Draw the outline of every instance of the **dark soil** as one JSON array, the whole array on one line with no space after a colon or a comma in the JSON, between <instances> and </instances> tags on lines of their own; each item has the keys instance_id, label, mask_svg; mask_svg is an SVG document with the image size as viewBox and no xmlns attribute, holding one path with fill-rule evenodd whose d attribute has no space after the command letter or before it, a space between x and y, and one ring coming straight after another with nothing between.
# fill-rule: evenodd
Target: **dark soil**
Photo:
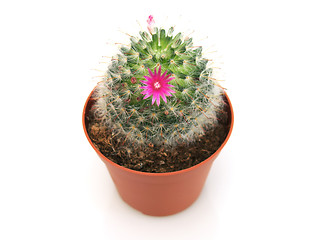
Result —
<instances>
[{"instance_id":1,"label":"dark soil","mask_svg":"<svg viewBox=\"0 0 320 240\"><path fill-rule=\"evenodd\" d=\"M87 129L89 136L93 143L101 153L109 159L118 164L127 168L139 171L145 172L160 173L177 171L191 167L205 160L213 154L221 145L225 139L230 128L230 123L226 117L220 120L220 124L215 129L207 130L205 134L196 141L189 144L182 144L178 145L173 148L169 148L164 146L154 146L150 143L145 149L139 148L133 150L135 151L128 150L128 148L124 148L121 143L122 141L120 136L113 137L110 130L105 127L101 127L91 114L86 115Z\"/></svg>"}]
</instances>

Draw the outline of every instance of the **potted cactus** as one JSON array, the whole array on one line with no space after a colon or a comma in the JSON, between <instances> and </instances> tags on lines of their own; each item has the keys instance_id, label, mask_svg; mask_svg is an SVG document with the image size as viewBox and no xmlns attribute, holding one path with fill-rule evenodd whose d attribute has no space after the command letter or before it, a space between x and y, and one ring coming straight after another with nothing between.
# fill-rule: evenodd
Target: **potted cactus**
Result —
<instances>
[{"instance_id":1,"label":"potted cactus","mask_svg":"<svg viewBox=\"0 0 320 240\"><path fill-rule=\"evenodd\" d=\"M195 47L191 38L183 38L182 33L174 34L174 27L167 30L155 27L153 18L151 15L148 19L147 31L141 31L139 37L130 37L130 46L122 46L119 53L113 57L102 79L88 97L83 113L83 124L85 133L92 146L106 165L121 197L131 206L148 215L162 216L176 213L186 208L193 203L200 193L213 161L226 143L231 133L233 124L233 111L229 98L213 76L215 69L208 67L208 59L202 58L202 47Z\"/></svg>"}]
</instances>

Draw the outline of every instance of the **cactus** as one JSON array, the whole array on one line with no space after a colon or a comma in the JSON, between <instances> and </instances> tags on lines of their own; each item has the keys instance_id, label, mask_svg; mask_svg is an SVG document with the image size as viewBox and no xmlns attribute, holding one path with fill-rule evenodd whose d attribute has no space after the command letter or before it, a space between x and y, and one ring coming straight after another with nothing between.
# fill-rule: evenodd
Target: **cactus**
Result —
<instances>
[{"instance_id":1,"label":"cactus","mask_svg":"<svg viewBox=\"0 0 320 240\"><path fill-rule=\"evenodd\" d=\"M161 28L153 27L154 19L150 16L148 20L148 31L141 31L139 37L130 36L130 47L121 46L120 51L112 60L101 81L98 85L93 96L96 101L92 109L93 113L102 125L111 129L114 136L121 136L122 145L130 149L137 147L142 147L150 145L157 145L174 146L180 143L189 143L195 141L209 129L215 128L221 114L225 114L225 107L224 94L222 88L212 76L214 69L207 66L209 60L202 57L202 47L193 45L193 38L184 38L181 32L174 35L174 28L172 27L167 30Z\"/></svg>"}]
</instances>

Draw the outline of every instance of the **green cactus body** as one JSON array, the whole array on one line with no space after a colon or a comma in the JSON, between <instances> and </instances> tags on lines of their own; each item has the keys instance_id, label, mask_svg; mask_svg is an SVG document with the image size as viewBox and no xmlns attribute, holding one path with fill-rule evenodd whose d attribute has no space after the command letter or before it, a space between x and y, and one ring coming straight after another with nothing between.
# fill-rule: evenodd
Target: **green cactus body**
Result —
<instances>
[{"instance_id":1,"label":"green cactus body","mask_svg":"<svg viewBox=\"0 0 320 240\"><path fill-rule=\"evenodd\" d=\"M154 28L152 32L140 32L140 37L131 37L130 47L121 46L119 54L113 57L103 79L99 84L93 96L96 100L93 110L96 117L100 119L101 123L111 129L113 134L121 136L123 144L129 148L141 146L160 145L174 146L179 143L189 143L203 135L207 129L213 128L217 122L220 114L224 113L223 91L211 76L213 69L207 67L208 60L202 57L202 47L193 47L192 38L183 39L181 32L173 36L174 29L170 28L167 32L163 29ZM141 81L146 80L145 76L149 76L149 71L159 70L161 65L161 75L166 71L172 79L169 83L175 93L167 97L167 103L161 99L160 105L152 104L150 97L145 99L141 89L143 85Z\"/></svg>"}]
</instances>

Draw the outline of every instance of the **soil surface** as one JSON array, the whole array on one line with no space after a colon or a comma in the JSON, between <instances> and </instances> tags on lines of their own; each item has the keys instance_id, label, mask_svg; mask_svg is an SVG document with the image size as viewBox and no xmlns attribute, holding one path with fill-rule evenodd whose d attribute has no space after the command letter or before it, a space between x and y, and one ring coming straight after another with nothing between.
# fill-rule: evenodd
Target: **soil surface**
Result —
<instances>
[{"instance_id":1,"label":"soil surface","mask_svg":"<svg viewBox=\"0 0 320 240\"><path fill-rule=\"evenodd\" d=\"M86 117L88 134L93 143L101 153L109 159L118 164L127 168L144 172L161 173L177 171L191 167L205 160L213 154L221 145L227 136L230 126L228 119L221 119L216 128L207 130L205 134L198 139L198 140L188 144L179 144L173 148L169 148L164 146L154 146L151 144L143 149L137 148L133 151L123 147L121 143L122 141L121 137L117 136L116 137L112 136L110 129L100 126L97 120L92 115L88 114Z\"/></svg>"}]
</instances>

